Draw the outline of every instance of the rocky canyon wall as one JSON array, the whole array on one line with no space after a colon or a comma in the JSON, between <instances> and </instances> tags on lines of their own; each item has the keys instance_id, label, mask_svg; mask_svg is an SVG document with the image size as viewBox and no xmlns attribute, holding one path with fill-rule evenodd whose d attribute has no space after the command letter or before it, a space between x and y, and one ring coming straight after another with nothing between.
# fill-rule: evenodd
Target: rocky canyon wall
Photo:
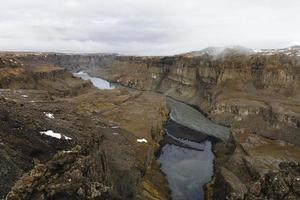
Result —
<instances>
[{"instance_id":1,"label":"rocky canyon wall","mask_svg":"<svg viewBox=\"0 0 300 200\"><path fill-rule=\"evenodd\" d=\"M56 66L61 66L71 71L85 70L94 76L102 77L112 82L116 82L132 88L143 90L150 90L165 94L174 98L196 106L209 116L213 120L226 125L235 127L241 124L260 135L275 139L280 139L300 146L300 141L299 137L300 131L300 57L277 53L270 55L253 54L249 55L229 55L219 58L206 55L195 57L176 56L170 57L141 57L98 54L77 55L69 54L59 54L19 55L19 59L26 63L42 65L51 63Z\"/></svg>"},{"instance_id":2,"label":"rocky canyon wall","mask_svg":"<svg viewBox=\"0 0 300 200\"><path fill-rule=\"evenodd\" d=\"M299 183L297 178L293 179L291 184L278 186L285 190L278 193L265 191L265 187L274 189L279 183L286 182L285 177L281 178L281 170L288 170L288 173L293 174L294 165L289 165L293 169L280 169L288 162L299 162L299 148L294 145L300 146L300 62L299 57L282 54L263 55L258 53L249 55L234 54L216 58L208 55L193 57L182 56L164 57L140 57L97 54L76 55L72 54L40 53L14 53L12 62L3 56L0 64L0 70L7 75L22 78L17 70L20 63L24 65L21 69L26 69L25 78L29 72L36 74L34 79L30 78L28 82L21 81L25 86L32 82L49 91L60 91L61 87L54 81L67 71L55 72L56 67L62 67L73 72L83 70L87 71L91 76L97 76L136 89L153 91L167 95L196 107L214 121L231 127L231 141L227 143L217 143L214 148L216 159L215 177L212 191L208 189L207 195L211 194L212 198L219 199L225 197L230 199L254 199L265 197L277 199L283 195L290 197L298 197L292 188ZM148 124L158 117L150 113L158 113L156 104L157 94L149 95L134 95L129 98L131 104L123 103L124 94L120 90L113 104L107 104L112 98L103 92L75 100L79 110L84 113L89 113L93 116L95 112L109 121L114 121L123 128L139 137L150 139L140 133L152 133L152 127L144 127L143 132L137 124ZM153 181L146 177L143 183L145 194L154 194L155 190L150 185L160 179ZM11 78L11 84L0 81L10 88L18 87L14 84L21 82ZM270 171L278 173L273 180L264 178ZM47 78L51 78L52 84L44 85L39 83L47 82ZM68 78L64 85L72 84L72 76ZM9 71L1 66L1 65L10 65ZM153 138L158 142L162 135L158 135L157 139ZM162 127L161 123L153 127ZM148 115L149 119L144 117L144 113ZM63 75L63 80L69 76ZM144 118L150 121L143 122ZM271 182L265 184L264 180ZM120 114L119 118L114 118Z\"/></svg>"}]
</instances>

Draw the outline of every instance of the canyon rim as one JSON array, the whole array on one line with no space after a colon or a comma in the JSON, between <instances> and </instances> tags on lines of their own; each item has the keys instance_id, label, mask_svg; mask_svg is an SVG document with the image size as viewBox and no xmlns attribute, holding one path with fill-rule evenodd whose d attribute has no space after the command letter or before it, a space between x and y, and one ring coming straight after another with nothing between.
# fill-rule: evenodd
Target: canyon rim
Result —
<instances>
[{"instance_id":1,"label":"canyon rim","mask_svg":"<svg viewBox=\"0 0 300 200\"><path fill-rule=\"evenodd\" d=\"M196 163L204 141L212 141L213 165L209 165L213 173L207 181L196 186L199 190L203 187L204 194L192 195L191 199L299 199L300 119L300 72L298 47L292 47L284 50L246 53L229 49L219 55L197 52L168 57L139 57L103 54L20 53L14 52L1 53L1 75L0 80L1 110L1 198L12 199L171 199L182 199L182 196L176 197L170 186L171 180L167 172L161 168L164 164L158 156L162 155L173 155L175 159L185 159L191 154ZM201 164L184 166L190 171L194 168L202 177ZM112 86L90 81L92 77L107 80ZM175 154L166 153L165 145L178 149ZM186 149L184 158L179 157L181 148ZM208 158L200 156L198 161L203 162ZM82 79L76 73L90 77ZM180 169L181 165L172 164ZM200 151L195 149L198 143ZM173 124L167 125L171 119Z\"/></svg>"},{"instance_id":2,"label":"canyon rim","mask_svg":"<svg viewBox=\"0 0 300 200\"><path fill-rule=\"evenodd\" d=\"M250 1L230 0L117 0L53 0L49 1L31 0L2 0L0 16L0 200L300 200L300 25L300 0L254 0Z\"/></svg>"}]
</instances>

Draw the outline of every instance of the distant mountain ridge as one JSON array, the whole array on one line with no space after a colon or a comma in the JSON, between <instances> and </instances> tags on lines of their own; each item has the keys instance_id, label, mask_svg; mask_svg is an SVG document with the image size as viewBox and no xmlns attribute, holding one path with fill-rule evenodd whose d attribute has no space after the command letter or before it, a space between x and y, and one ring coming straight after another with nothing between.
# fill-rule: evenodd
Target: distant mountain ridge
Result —
<instances>
[{"instance_id":1,"label":"distant mountain ridge","mask_svg":"<svg viewBox=\"0 0 300 200\"><path fill-rule=\"evenodd\" d=\"M265 55L284 54L290 56L300 56L300 45L296 45L290 47L278 49L262 49L256 50L240 46L220 47L208 47L199 51L193 51L181 54L178 55L180 56L189 57L193 57L206 56L204 55L211 56L216 58L220 58L225 57L229 55L245 55L260 54Z\"/></svg>"},{"instance_id":2,"label":"distant mountain ridge","mask_svg":"<svg viewBox=\"0 0 300 200\"><path fill-rule=\"evenodd\" d=\"M257 53L260 53L266 55L280 54L284 54L290 56L300 56L300 45L294 45L296 46L286 47L288 48L274 49L263 49L254 51Z\"/></svg>"}]
</instances>

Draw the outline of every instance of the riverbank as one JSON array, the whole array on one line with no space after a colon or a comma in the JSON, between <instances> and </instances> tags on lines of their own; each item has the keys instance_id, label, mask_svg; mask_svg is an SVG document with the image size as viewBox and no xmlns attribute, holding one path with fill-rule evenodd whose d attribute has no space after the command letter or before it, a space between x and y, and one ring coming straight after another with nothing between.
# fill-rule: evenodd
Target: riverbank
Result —
<instances>
[{"instance_id":1,"label":"riverbank","mask_svg":"<svg viewBox=\"0 0 300 200\"><path fill-rule=\"evenodd\" d=\"M208 56L192 57L177 56L171 57L140 57L108 55L76 55L48 53L4 53L1 58L2 63L0 81L1 88L10 90L8 97L4 94L3 98L10 98L11 102L20 101L20 108L27 100L47 103L57 100L65 101L72 104L59 103L75 108L74 112L78 115L96 122L103 120L105 126L110 127L112 135L124 134L113 130L113 121L119 121L125 131L129 135L134 135L129 145L137 143L139 147L147 146L145 142L147 134L155 141L160 141L163 134L158 127L163 127L155 121L162 115L164 119L168 119L168 110L152 108L151 102L161 102L162 94L170 96L185 103L193 105L203 112L207 117L213 121L231 128L232 136L227 143L217 143L214 149L216 156L216 174L212 197L217 200L221 198L240 199L258 199L263 198L282 199L282 196L297 199L297 193L288 191L297 191L297 178L288 183L282 177L281 166L288 166L288 173L294 174L292 165L281 164L288 162L299 162L298 158L293 155L299 155L299 89L299 57L279 54L269 55L254 54L250 55L229 55L219 59L212 59ZM88 81L80 81L73 78L68 71L77 72L85 69L90 75L102 77L110 81L119 83L132 88L139 89L128 93L124 90L95 92ZM139 184L128 188L131 194L141 194L139 177L145 177L145 171L149 171L148 178L154 177L149 170L144 170L149 160L137 155L143 162L137 170L141 175L136 176ZM18 118L16 113L11 116L6 114L4 119L21 119L16 123L12 120L11 125L8 129L1 127L4 140L9 130L27 127L22 122L23 118ZM33 162L51 157L58 150L50 151L47 146L47 152L30 159L21 159L31 161L25 165L27 171L33 166ZM143 181L143 188L147 188L147 194L158 194L161 189L155 190L150 181ZM29 123L31 127L38 127L31 124L41 125L37 121L43 118L37 114ZM35 95L27 91L20 93L12 92L17 89L26 89L35 90ZM35 129L27 133L47 132L49 130L39 130ZM85 132L90 130L85 129L76 136L84 138ZM274 194L269 194L261 184L266 185ZM14 149L14 143L4 143L10 149ZM20 177L24 172L24 168L16 170ZM277 185L276 181L267 177L274 177L284 185ZM13 162L5 162L4 167L11 166ZM152 148L156 149L160 146L155 142ZM17 179L9 176L11 184ZM19 155L30 155L30 150ZM277 192L272 187L284 188ZM122 188L117 188L120 193L124 194ZM56 108L67 113L63 107ZM8 152L9 159L15 155ZM37 109L42 109L44 105L40 104ZM58 121L60 127L65 121ZM62 116L67 120L71 115ZM34 143L40 139L33 137ZM115 117L121 112L120 119ZM31 99L31 96L37 96L37 99ZM10 112L4 107L4 113ZM158 170L157 164L152 169ZM43 91L37 95L37 90ZM61 133L69 138L68 134ZM149 151L140 151L144 154ZM111 99L115 102L110 104ZM142 135L139 129L143 130ZM150 113L145 109L150 109Z\"/></svg>"},{"instance_id":2,"label":"riverbank","mask_svg":"<svg viewBox=\"0 0 300 200\"><path fill-rule=\"evenodd\" d=\"M212 152L212 144L208 139L207 135L199 132L197 129L205 127L208 127L202 130L208 131L212 135L217 136L222 135L222 132L227 131L227 128L216 125L211 122L190 106L184 105L180 102L166 98L166 103L170 110L170 118L164 127L166 132L164 142L158 141L161 145L158 160L161 166L160 168L166 175L171 191L172 199L189 199L193 200L204 199L204 192L202 189L206 183L210 181L213 175L213 164L214 156ZM115 88L110 86L110 83L99 78L91 77L87 74L82 72L74 74L86 80L91 80L96 87L100 89L110 90ZM185 119L183 124L189 126L186 127L173 121L175 110L176 112L176 117L180 119ZM143 142L149 142L146 138ZM193 120L198 116L197 121ZM195 129L187 128L189 127L193 127ZM203 116L200 119L199 116Z\"/></svg>"},{"instance_id":3,"label":"riverbank","mask_svg":"<svg viewBox=\"0 0 300 200\"><path fill-rule=\"evenodd\" d=\"M215 148L216 158L216 174L210 197L214 199L228 198L233 199L249 199L270 198L259 185L268 173L278 173L280 169L278 164L288 162L300 162L293 155L299 155L299 90L295 89L299 87L299 59L295 57L289 57L282 55L263 56L259 55L246 56L242 55L227 56L223 59L211 60L207 57L188 58L174 57L155 58L123 57L112 58L111 64L103 64L89 68L90 72L137 89L157 91L169 95L178 100L194 105L203 111L211 119L219 124L227 125L235 135L226 144L217 144ZM293 198L297 198L297 194L290 194ZM289 191L289 187L284 186L285 190ZM282 197L275 195L276 200Z\"/></svg>"},{"instance_id":4,"label":"riverbank","mask_svg":"<svg viewBox=\"0 0 300 200\"><path fill-rule=\"evenodd\" d=\"M206 190L206 199L221 199L225 196L234 199L258 199L262 196L266 195L262 188L254 189L269 172L277 172L280 170L279 165L280 163L291 162L300 162L299 158L291 156L295 154L300 156L298 148L282 141L278 141L278 144L273 145L271 141L252 132L253 128L251 121L256 123L257 119L251 118L251 116L243 117L239 118L236 122L232 122L232 126L231 131L234 131L234 135L241 136L238 138L245 138L242 140L235 137L229 139L226 143L216 143L213 148L216 156L215 165L215 171L216 173L212 182L207 185ZM211 117L219 122L221 120L214 113ZM245 148L251 146L250 154ZM261 124L264 121L261 121L257 124ZM243 134L247 132L252 134ZM244 123L248 124L246 127ZM286 151L281 151L280 149L284 150ZM242 153L246 151L248 153Z\"/></svg>"},{"instance_id":5,"label":"riverbank","mask_svg":"<svg viewBox=\"0 0 300 200\"><path fill-rule=\"evenodd\" d=\"M163 134L162 128L168 112L164 102L164 97L150 92L130 92L124 89L106 90L98 90L89 82L74 77L67 71L61 68L48 66L42 68L32 77L34 67L11 67L0 68L5 73L1 73L0 85L5 86L0 92L0 147L0 157L2 161L0 167L0 195L2 199L8 194L7 199L40 199L44 198L55 199L163 199L169 199L169 191L164 177L158 169L158 165L154 159L154 152L158 147L158 142ZM18 86L22 85L23 89Z\"/></svg>"}]
</instances>

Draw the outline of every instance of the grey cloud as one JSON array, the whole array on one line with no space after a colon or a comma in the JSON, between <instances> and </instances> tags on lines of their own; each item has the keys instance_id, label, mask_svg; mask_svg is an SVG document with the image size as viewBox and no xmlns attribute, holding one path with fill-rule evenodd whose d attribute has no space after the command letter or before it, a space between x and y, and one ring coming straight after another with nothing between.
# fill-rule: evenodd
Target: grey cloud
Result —
<instances>
[{"instance_id":1,"label":"grey cloud","mask_svg":"<svg viewBox=\"0 0 300 200\"><path fill-rule=\"evenodd\" d=\"M151 55L169 55L194 50L198 50L210 46L216 46L239 45L251 48L277 48L300 43L300 15L299 11L300 5L299 0L254 0L250 1L244 0L121 0L106 1L102 0L54 0L50 1L30 0L2 0L2 10L0 14L0 50L48 51L71 52L116 52L128 54Z\"/></svg>"}]
</instances>

